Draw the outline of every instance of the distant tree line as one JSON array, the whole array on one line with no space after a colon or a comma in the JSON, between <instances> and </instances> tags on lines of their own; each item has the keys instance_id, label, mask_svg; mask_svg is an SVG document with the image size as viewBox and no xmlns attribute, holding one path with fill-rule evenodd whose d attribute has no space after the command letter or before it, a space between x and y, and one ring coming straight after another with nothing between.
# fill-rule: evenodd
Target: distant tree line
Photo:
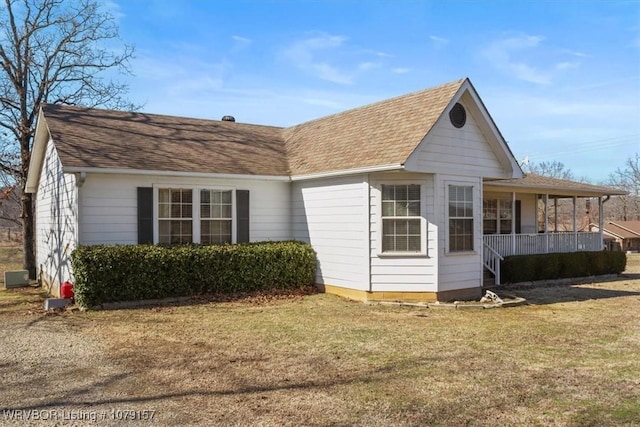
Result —
<instances>
[{"instance_id":1,"label":"distant tree line","mask_svg":"<svg viewBox=\"0 0 640 427\"><path fill-rule=\"evenodd\" d=\"M627 159L623 165L610 174L608 178L597 184L626 191L629 194L622 196L612 196L604 206L604 220L615 221L621 221L640 220L640 154L637 153ZM585 177L578 177L562 163L557 161L536 163L531 161L523 165L524 173L532 173L553 178L589 183L589 179ZM588 222L597 222L599 217L599 207L597 202L588 200L580 200L577 208L584 211L586 219L577 224L579 229L588 226ZM557 203L558 218L572 217L572 200L563 199ZM571 230L565 219L559 226L560 231ZM548 209L548 216L555 216L555 204Z\"/></svg>"}]
</instances>

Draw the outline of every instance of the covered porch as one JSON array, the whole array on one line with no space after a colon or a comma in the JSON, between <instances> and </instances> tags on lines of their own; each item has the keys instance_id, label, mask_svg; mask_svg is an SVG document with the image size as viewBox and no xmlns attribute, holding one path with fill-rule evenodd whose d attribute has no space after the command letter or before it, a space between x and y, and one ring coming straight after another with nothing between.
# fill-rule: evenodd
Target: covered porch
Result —
<instances>
[{"instance_id":1,"label":"covered porch","mask_svg":"<svg viewBox=\"0 0 640 427\"><path fill-rule=\"evenodd\" d=\"M495 278L496 285L500 283L500 263L506 256L566 252L589 251L599 251L604 249L602 230L604 206L612 195L623 195L623 191L605 187L530 174L521 179L485 181L483 187L483 258L484 266ZM595 231L590 231L589 226L596 216L600 227Z\"/></svg>"}]
</instances>

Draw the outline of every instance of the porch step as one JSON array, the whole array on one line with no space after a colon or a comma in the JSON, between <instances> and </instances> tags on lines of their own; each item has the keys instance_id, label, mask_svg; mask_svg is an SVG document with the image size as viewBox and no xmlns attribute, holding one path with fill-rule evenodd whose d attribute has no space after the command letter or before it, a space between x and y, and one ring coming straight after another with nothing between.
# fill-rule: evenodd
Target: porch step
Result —
<instances>
[{"instance_id":1,"label":"porch step","mask_svg":"<svg viewBox=\"0 0 640 427\"><path fill-rule=\"evenodd\" d=\"M495 286L495 278L493 274L488 270L486 269L487 268L483 269L483 287L488 287Z\"/></svg>"}]
</instances>

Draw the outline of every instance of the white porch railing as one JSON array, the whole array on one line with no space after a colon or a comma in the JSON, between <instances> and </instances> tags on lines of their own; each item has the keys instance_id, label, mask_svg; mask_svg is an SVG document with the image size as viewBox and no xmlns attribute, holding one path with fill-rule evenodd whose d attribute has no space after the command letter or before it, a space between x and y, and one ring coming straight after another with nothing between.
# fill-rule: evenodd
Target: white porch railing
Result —
<instances>
[{"instance_id":1,"label":"white porch railing","mask_svg":"<svg viewBox=\"0 0 640 427\"><path fill-rule=\"evenodd\" d=\"M599 251L603 249L602 236L597 232L559 232L557 233L523 234L506 234L484 235L484 243L496 252L502 256L519 255L526 255L546 253L587 251Z\"/></svg>"},{"instance_id":2,"label":"white porch railing","mask_svg":"<svg viewBox=\"0 0 640 427\"><path fill-rule=\"evenodd\" d=\"M496 251L492 248L485 242L483 246L483 259L485 268L493 274L495 279L495 284L498 285L500 284L500 262L505 259Z\"/></svg>"}]
</instances>

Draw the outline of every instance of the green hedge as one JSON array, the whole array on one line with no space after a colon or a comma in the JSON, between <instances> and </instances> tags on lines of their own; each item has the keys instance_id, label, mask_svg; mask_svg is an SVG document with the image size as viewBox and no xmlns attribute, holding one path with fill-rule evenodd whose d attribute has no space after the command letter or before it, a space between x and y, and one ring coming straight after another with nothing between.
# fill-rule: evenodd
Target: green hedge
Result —
<instances>
[{"instance_id":1,"label":"green hedge","mask_svg":"<svg viewBox=\"0 0 640 427\"><path fill-rule=\"evenodd\" d=\"M602 251L597 252L554 253L548 254L529 255L507 256L501 264L501 282L506 283L515 283L529 281L594 276L608 274L618 274L623 272L626 266L626 256L624 252Z\"/></svg>"},{"instance_id":2,"label":"green hedge","mask_svg":"<svg viewBox=\"0 0 640 427\"><path fill-rule=\"evenodd\" d=\"M265 289L279 289L294 288L313 284L315 280L316 262L315 253L310 245L301 242L287 241L211 246L189 245L168 247L147 245L87 246L79 247L72 252L71 259L75 279L74 288L76 304L86 308L109 302L139 300L198 295L209 293L227 293L244 292Z\"/></svg>"}]
</instances>

